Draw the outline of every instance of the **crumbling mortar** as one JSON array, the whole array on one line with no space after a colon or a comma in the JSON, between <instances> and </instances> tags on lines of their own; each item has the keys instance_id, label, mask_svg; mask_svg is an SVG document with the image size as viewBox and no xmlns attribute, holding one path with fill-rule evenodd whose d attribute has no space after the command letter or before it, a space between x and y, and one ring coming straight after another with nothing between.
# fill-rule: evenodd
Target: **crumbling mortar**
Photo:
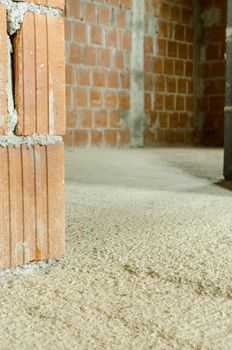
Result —
<instances>
[{"instance_id":1,"label":"crumbling mortar","mask_svg":"<svg viewBox=\"0 0 232 350\"><path fill-rule=\"evenodd\" d=\"M1 282L7 282L11 280L13 278L15 283L15 278L21 278L24 276L31 275L35 275L48 269L52 267L55 267L60 265L64 265L66 263L66 259L67 258L63 257L59 259L48 259L34 263L36 262L32 262L29 264L25 265L21 265L14 267L9 268L4 270L0 272L0 278Z\"/></svg>"},{"instance_id":2,"label":"crumbling mortar","mask_svg":"<svg viewBox=\"0 0 232 350\"><path fill-rule=\"evenodd\" d=\"M9 35L13 35L16 31L20 29L22 23L23 23L26 12L28 11L36 13L45 14L56 16L61 16L63 11L55 8L49 7L28 3L16 3L11 0L0 0L0 3L6 4L7 8L7 15L8 31Z\"/></svg>"},{"instance_id":3,"label":"crumbling mortar","mask_svg":"<svg viewBox=\"0 0 232 350\"><path fill-rule=\"evenodd\" d=\"M63 142L63 138L60 136L55 136L45 135L35 134L35 133L29 136L16 136L16 135L12 133L11 135L4 136L0 136L0 147L2 147L6 148L7 146L12 145L16 148L20 147L21 145L25 145L29 148L34 145L46 146L52 144L60 144Z\"/></svg>"}]
</instances>

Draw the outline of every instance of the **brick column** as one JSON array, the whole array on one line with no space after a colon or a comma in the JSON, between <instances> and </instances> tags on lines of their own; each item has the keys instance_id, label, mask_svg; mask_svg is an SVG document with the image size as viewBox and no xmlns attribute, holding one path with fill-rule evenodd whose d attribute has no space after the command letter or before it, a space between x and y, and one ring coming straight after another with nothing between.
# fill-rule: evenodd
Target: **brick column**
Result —
<instances>
[{"instance_id":1,"label":"brick column","mask_svg":"<svg viewBox=\"0 0 232 350\"><path fill-rule=\"evenodd\" d=\"M63 196L64 174L64 150L62 137L65 133L65 90L64 57L64 23L61 15L64 8L64 0L6 0L0 0L0 124L0 269L41 260L61 257L64 253L64 201Z\"/></svg>"}]
</instances>

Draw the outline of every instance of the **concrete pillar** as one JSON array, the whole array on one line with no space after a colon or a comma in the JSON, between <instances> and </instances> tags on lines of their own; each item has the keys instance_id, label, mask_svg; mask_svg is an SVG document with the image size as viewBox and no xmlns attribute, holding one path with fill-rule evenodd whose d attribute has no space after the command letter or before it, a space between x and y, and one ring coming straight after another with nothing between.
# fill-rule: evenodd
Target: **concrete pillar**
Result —
<instances>
[{"instance_id":1,"label":"concrete pillar","mask_svg":"<svg viewBox=\"0 0 232 350\"><path fill-rule=\"evenodd\" d=\"M226 68L226 97L225 114L224 149L224 176L226 180L232 180L232 0L228 0L227 11L227 20L226 41L227 45Z\"/></svg>"},{"instance_id":2,"label":"concrete pillar","mask_svg":"<svg viewBox=\"0 0 232 350\"><path fill-rule=\"evenodd\" d=\"M132 37L131 67L131 79L130 118L131 146L134 147L143 147L144 143L143 133L144 127L144 0L133 0L133 14Z\"/></svg>"}]
</instances>

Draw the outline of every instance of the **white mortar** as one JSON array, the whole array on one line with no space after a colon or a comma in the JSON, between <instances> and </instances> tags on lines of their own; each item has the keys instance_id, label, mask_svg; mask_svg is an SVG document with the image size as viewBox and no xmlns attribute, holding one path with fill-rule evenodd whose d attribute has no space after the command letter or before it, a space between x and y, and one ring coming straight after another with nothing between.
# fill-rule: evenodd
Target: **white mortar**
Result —
<instances>
[{"instance_id":1,"label":"white mortar","mask_svg":"<svg viewBox=\"0 0 232 350\"><path fill-rule=\"evenodd\" d=\"M61 136L54 136L46 135L34 134L30 136L17 136L12 133L11 135L4 136L0 136L0 147L6 147L11 144L15 146L16 147L20 147L20 145L24 144L29 147L33 145L38 145L45 146L51 144L59 144L63 142L63 140Z\"/></svg>"}]
</instances>

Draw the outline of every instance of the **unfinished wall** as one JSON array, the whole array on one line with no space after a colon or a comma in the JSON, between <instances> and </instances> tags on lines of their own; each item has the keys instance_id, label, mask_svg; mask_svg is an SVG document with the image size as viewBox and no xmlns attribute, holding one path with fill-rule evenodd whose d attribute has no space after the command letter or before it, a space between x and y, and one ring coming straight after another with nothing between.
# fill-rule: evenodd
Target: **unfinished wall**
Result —
<instances>
[{"instance_id":1,"label":"unfinished wall","mask_svg":"<svg viewBox=\"0 0 232 350\"><path fill-rule=\"evenodd\" d=\"M131 37L137 31L131 24L136 12L131 8L137 1L127 0L101 0L88 1L78 0L74 1L68 0L66 12L66 83L68 132L66 140L68 146L119 146L133 144L142 145L142 136L132 134L144 126L144 144L201 144L222 145L224 112L225 68L225 44L226 0L144 0L145 11L144 20L144 71L138 74L140 83L139 112L136 106L136 92L134 88L138 85L135 78L136 55L133 55ZM132 124L137 127L129 134L129 128ZM144 102L141 98L143 88L142 79L144 83ZM143 58L140 51L137 58ZM133 101L131 106L130 101L131 95ZM141 114L141 122L137 121ZM133 42L135 49L137 43Z\"/></svg>"},{"instance_id":2,"label":"unfinished wall","mask_svg":"<svg viewBox=\"0 0 232 350\"><path fill-rule=\"evenodd\" d=\"M226 49L225 45L226 15L227 15L226 0L208 0L196 2L197 10L197 35L196 48L197 52L196 63L198 65L196 89L196 118L197 122L196 129L197 143L218 146L223 146L224 122L225 88L225 55Z\"/></svg>"},{"instance_id":3,"label":"unfinished wall","mask_svg":"<svg viewBox=\"0 0 232 350\"><path fill-rule=\"evenodd\" d=\"M63 196L64 174L64 149L61 135L65 134L65 101L64 48L64 25L61 11L64 7L64 1L58 0L41 0L18 2L10 0L0 0L0 45L1 49L0 68L1 73L0 86L0 185L1 192L0 203L0 269L43 259L58 258L64 254L64 205Z\"/></svg>"}]
</instances>

